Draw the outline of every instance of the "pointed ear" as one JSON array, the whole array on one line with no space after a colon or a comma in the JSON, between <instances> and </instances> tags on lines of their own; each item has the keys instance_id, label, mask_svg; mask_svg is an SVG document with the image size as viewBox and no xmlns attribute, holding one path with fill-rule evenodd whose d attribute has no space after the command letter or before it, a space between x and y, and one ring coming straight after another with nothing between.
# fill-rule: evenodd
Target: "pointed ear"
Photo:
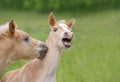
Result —
<instances>
[{"instance_id":1,"label":"pointed ear","mask_svg":"<svg viewBox=\"0 0 120 82\"><path fill-rule=\"evenodd\" d=\"M11 20L9 23L9 31L10 35L14 35L15 34L15 30L16 26L14 22L14 20Z\"/></svg>"},{"instance_id":2,"label":"pointed ear","mask_svg":"<svg viewBox=\"0 0 120 82\"><path fill-rule=\"evenodd\" d=\"M53 13L51 12L49 15L48 21L51 27L53 27L55 24L55 17Z\"/></svg>"},{"instance_id":3,"label":"pointed ear","mask_svg":"<svg viewBox=\"0 0 120 82\"><path fill-rule=\"evenodd\" d=\"M75 21L73 17L72 19L67 22L67 26L71 28L72 28L73 25Z\"/></svg>"}]
</instances>

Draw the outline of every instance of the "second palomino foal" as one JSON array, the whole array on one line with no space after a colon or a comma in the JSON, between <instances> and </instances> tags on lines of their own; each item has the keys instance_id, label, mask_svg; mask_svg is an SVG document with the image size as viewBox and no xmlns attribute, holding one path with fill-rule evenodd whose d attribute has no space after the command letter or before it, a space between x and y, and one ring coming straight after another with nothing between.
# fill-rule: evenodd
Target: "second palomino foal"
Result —
<instances>
[{"instance_id":1,"label":"second palomino foal","mask_svg":"<svg viewBox=\"0 0 120 82\"><path fill-rule=\"evenodd\" d=\"M34 60L30 62L25 65L20 69L15 70L11 71L4 75L2 79L1 78L1 82L56 82L56 71L58 66L59 60L60 62L61 53L64 48L69 48L71 45L71 41L73 37L73 31L72 33L71 28L74 22L74 19L72 19L67 23L66 23L63 21L56 22L53 13L50 13L48 20L50 24L51 28L51 31L47 40L46 39L46 43L48 47L48 51L44 59L42 60L38 59L34 59Z\"/></svg>"},{"instance_id":2,"label":"second palomino foal","mask_svg":"<svg viewBox=\"0 0 120 82\"><path fill-rule=\"evenodd\" d=\"M10 22L4 25L0 25L0 72L2 72L2 71L7 65L13 61L23 59L28 59L40 57L38 58L44 58L45 54L46 56L47 49L47 45L44 43L38 40L31 37L30 35L23 31L19 29L17 29L16 25L14 21L15 20L11 20Z\"/></svg>"}]
</instances>

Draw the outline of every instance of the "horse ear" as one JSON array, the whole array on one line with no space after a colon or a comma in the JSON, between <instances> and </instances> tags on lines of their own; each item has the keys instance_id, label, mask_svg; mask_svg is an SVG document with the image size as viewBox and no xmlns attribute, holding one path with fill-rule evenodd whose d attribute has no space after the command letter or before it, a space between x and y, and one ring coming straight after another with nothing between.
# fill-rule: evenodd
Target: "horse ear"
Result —
<instances>
[{"instance_id":1,"label":"horse ear","mask_svg":"<svg viewBox=\"0 0 120 82\"><path fill-rule=\"evenodd\" d=\"M14 22L14 20L11 20L9 23L9 29L10 35L14 35L15 34L15 30L16 26Z\"/></svg>"},{"instance_id":2,"label":"horse ear","mask_svg":"<svg viewBox=\"0 0 120 82\"><path fill-rule=\"evenodd\" d=\"M73 25L75 21L73 17L72 19L67 22L67 26L71 28L72 28Z\"/></svg>"},{"instance_id":3,"label":"horse ear","mask_svg":"<svg viewBox=\"0 0 120 82\"><path fill-rule=\"evenodd\" d=\"M55 17L53 13L51 12L49 15L48 21L51 27L53 27L55 24Z\"/></svg>"}]
</instances>

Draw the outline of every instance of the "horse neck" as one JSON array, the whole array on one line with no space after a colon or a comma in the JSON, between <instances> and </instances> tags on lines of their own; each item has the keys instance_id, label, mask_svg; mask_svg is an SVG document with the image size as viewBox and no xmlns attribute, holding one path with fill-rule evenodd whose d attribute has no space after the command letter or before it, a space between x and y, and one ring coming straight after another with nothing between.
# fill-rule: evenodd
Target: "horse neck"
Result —
<instances>
[{"instance_id":1,"label":"horse neck","mask_svg":"<svg viewBox=\"0 0 120 82\"><path fill-rule=\"evenodd\" d=\"M5 67L11 62L11 58L8 57L6 56L2 58L0 58L0 72L1 74L2 70L4 70Z\"/></svg>"},{"instance_id":2,"label":"horse neck","mask_svg":"<svg viewBox=\"0 0 120 82\"><path fill-rule=\"evenodd\" d=\"M46 68L49 72L54 71L55 72L56 71L61 57L62 49L60 47L56 46L54 41L55 39L54 37L53 39L51 32L47 40L46 39L46 43L48 47L48 51L44 60L44 61Z\"/></svg>"}]
</instances>

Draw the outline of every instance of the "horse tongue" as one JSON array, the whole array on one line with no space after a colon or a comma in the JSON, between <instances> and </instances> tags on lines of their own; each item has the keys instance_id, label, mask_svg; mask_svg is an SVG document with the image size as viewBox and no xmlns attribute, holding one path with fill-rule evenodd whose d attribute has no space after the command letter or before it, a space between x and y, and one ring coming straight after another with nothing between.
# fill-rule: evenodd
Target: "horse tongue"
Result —
<instances>
[{"instance_id":1,"label":"horse tongue","mask_svg":"<svg viewBox=\"0 0 120 82\"><path fill-rule=\"evenodd\" d=\"M70 42L66 41L64 42L65 46L69 46L68 47L70 46Z\"/></svg>"}]
</instances>

